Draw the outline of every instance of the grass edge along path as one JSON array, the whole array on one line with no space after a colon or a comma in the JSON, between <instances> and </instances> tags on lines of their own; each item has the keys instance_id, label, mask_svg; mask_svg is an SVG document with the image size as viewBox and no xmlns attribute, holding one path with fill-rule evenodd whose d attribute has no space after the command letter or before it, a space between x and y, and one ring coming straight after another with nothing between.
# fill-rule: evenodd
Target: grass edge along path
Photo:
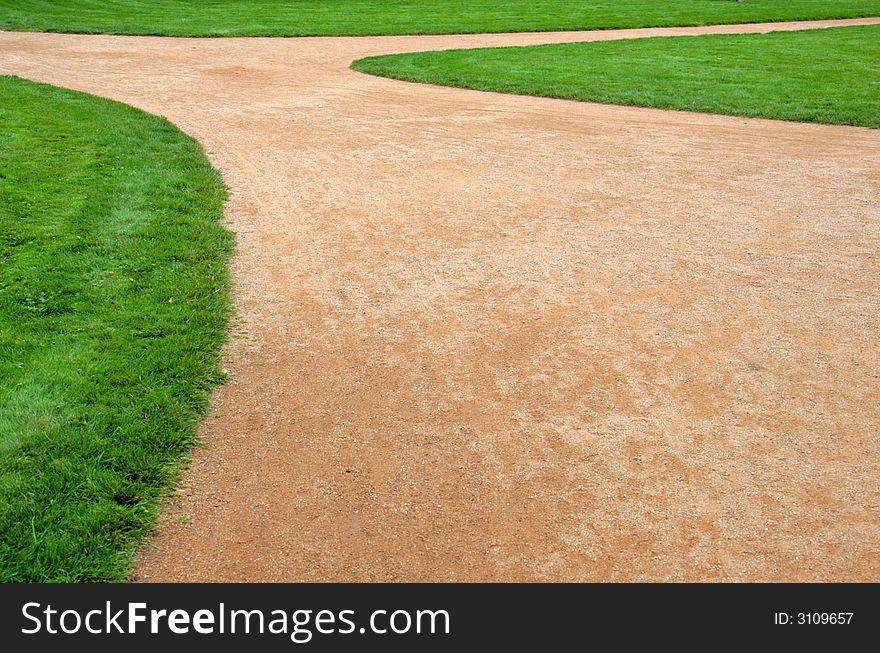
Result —
<instances>
[{"instance_id":1,"label":"grass edge along path","mask_svg":"<svg viewBox=\"0 0 880 653\"><path fill-rule=\"evenodd\" d=\"M685 36L517 47L466 49L366 57L351 64L359 72L407 81L480 90L612 104L784 120L880 128L880 24L758 34Z\"/></svg>"},{"instance_id":2,"label":"grass edge along path","mask_svg":"<svg viewBox=\"0 0 880 653\"><path fill-rule=\"evenodd\" d=\"M228 265L234 237L218 223L226 197L225 186L197 143L165 120L116 102L11 77L0 77L0 298L0 580L7 582L74 582L121 581L129 577L132 551L154 524L161 497L176 477L195 440L197 424L207 407L210 390L221 381L220 352L231 311Z\"/></svg>"},{"instance_id":3,"label":"grass edge along path","mask_svg":"<svg viewBox=\"0 0 880 653\"><path fill-rule=\"evenodd\" d=\"M408 0L299 0L254 0L248 3L237 0L119 0L0 0L0 29L28 31L175 36L345 36L559 31L728 24L872 17L880 15L880 0L750 0L738 3L731 0L618 0L611 2L585 2L581 0Z\"/></svg>"}]
</instances>

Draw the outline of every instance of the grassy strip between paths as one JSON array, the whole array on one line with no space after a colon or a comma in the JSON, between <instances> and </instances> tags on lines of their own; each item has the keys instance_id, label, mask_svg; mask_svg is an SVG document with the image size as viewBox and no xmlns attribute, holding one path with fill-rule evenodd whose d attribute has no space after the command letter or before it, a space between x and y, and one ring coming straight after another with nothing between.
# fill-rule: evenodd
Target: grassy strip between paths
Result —
<instances>
[{"instance_id":1,"label":"grassy strip between paths","mask_svg":"<svg viewBox=\"0 0 880 653\"><path fill-rule=\"evenodd\" d=\"M114 0L0 0L0 29L63 32L185 36L276 36L425 34L575 30L848 18L880 15L880 0L749 0L739 3L728 0L398 0Z\"/></svg>"},{"instance_id":2,"label":"grassy strip between paths","mask_svg":"<svg viewBox=\"0 0 880 653\"><path fill-rule=\"evenodd\" d=\"M227 266L233 243L232 235L219 225L226 189L197 143L163 119L111 101L9 77L0 77L0 454L0 581L117 581L127 578L132 549L153 524L161 493L175 477L180 461L194 443L195 428L207 404L209 390L220 381L219 355L230 313Z\"/></svg>"},{"instance_id":3,"label":"grassy strip between paths","mask_svg":"<svg viewBox=\"0 0 880 653\"><path fill-rule=\"evenodd\" d=\"M371 57L354 62L353 68L362 72L409 81L500 92L607 103L820 123L880 127L880 26L863 26L752 35L676 37L522 47L457 50Z\"/></svg>"}]
</instances>

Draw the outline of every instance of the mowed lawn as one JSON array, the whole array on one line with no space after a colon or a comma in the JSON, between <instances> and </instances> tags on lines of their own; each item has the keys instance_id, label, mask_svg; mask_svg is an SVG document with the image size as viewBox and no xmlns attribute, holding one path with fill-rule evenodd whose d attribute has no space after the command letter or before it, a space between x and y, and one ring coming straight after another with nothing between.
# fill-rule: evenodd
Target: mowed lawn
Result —
<instances>
[{"instance_id":1,"label":"mowed lawn","mask_svg":"<svg viewBox=\"0 0 880 653\"><path fill-rule=\"evenodd\" d=\"M0 452L0 581L113 581L127 578L131 550L153 523L159 499L191 445L210 390L221 378L219 355L230 312L227 265L233 243L232 235L217 224L227 192L196 142L162 119L114 102L9 77L0 77Z\"/></svg>"},{"instance_id":2,"label":"mowed lawn","mask_svg":"<svg viewBox=\"0 0 880 653\"><path fill-rule=\"evenodd\" d=\"M275 0L43 0L0 0L0 29L65 32L189 36L255 36L424 34L572 30L848 18L880 15L880 0L750 0L738 3L731 0Z\"/></svg>"},{"instance_id":3,"label":"mowed lawn","mask_svg":"<svg viewBox=\"0 0 880 653\"><path fill-rule=\"evenodd\" d=\"M522 47L457 50L371 57L353 63L355 70L398 79L481 90L628 105L821 123L880 127L880 25L750 35L675 37Z\"/></svg>"}]
</instances>

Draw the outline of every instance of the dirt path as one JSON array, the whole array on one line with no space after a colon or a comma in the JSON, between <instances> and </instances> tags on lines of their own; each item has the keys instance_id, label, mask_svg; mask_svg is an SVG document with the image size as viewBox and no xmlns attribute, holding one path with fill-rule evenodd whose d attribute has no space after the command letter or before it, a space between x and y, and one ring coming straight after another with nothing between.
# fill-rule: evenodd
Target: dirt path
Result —
<instances>
[{"instance_id":1,"label":"dirt path","mask_svg":"<svg viewBox=\"0 0 880 653\"><path fill-rule=\"evenodd\" d=\"M144 580L880 580L880 132L575 103L423 86L365 76L347 69L352 60L369 54L497 44L521 44L674 34L768 31L769 25L645 31L428 37L198 40L0 33L0 71L106 96L167 116L201 141L233 190L227 220L239 237L234 273L241 323L226 360L235 380L218 391L192 466L154 541L141 552L137 578Z\"/></svg>"}]
</instances>

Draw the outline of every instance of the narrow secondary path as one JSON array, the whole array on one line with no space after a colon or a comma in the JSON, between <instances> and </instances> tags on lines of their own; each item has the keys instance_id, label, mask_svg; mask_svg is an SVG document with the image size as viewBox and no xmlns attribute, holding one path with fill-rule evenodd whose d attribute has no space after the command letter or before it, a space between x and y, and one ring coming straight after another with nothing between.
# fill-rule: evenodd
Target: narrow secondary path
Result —
<instances>
[{"instance_id":1,"label":"narrow secondary path","mask_svg":"<svg viewBox=\"0 0 880 653\"><path fill-rule=\"evenodd\" d=\"M240 321L225 360L235 379L217 392L190 469L155 538L139 555L140 580L880 580L880 131L594 105L417 85L360 75L347 69L353 59L374 54L428 49L880 23L875 20L607 32L374 38L184 39L0 33L0 71L114 98L168 117L201 141L233 190L227 221L239 238L234 274Z\"/></svg>"}]
</instances>

